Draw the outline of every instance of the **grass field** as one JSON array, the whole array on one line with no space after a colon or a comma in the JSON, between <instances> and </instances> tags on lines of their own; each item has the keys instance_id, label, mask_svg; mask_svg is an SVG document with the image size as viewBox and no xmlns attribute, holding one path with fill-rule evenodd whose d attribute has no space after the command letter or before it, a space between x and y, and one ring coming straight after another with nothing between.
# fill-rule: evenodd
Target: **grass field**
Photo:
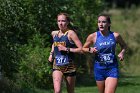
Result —
<instances>
[{"instance_id":1,"label":"grass field","mask_svg":"<svg viewBox=\"0 0 140 93\"><path fill-rule=\"evenodd\" d=\"M140 93L140 76L124 76L126 77L122 77L119 82L116 93ZM82 84L79 86L78 84L75 89L75 93L98 93L97 88L93 79L92 83L90 79L90 82L88 81L89 82L85 81L86 82L82 81L86 84ZM53 93L51 89L51 91L40 90L39 89L37 93ZM61 93L68 93L66 92L66 88L64 85L63 88L63 92Z\"/></svg>"}]
</instances>

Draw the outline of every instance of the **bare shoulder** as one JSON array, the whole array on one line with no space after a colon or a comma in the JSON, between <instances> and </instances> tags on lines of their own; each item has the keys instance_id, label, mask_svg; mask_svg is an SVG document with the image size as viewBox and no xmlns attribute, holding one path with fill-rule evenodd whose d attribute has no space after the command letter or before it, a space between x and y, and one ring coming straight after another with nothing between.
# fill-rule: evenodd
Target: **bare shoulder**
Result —
<instances>
[{"instance_id":1,"label":"bare shoulder","mask_svg":"<svg viewBox=\"0 0 140 93\"><path fill-rule=\"evenodd\" d=\"M68 33L69 35L76 34L75 31L71 30L69 30Z\"/></svg>"},{"instance_id":2,"label":"bare shoulder","mask_svg":"<svg viewBox=\"0 0 140 93\"><path fill-rule=\"evenodd\" d=\"M114 31L114 35L117 42L120 43L124 42L123 39L119 33L115 32Z\"/></svg>"},{"instance_id":3,"label":"bare shoulder","mask_svg":"<svg viewBox=\"0 0 140 93\"><path fill-rule=\"evenodd\" d=\"M115 38L117 38L121 35L117 32L112 33L114 34Z\"/></svg>"},{"instance_id":4,"label":"bare shoulder","mask_svg":"<svg viewBox=\"0 0 140 93\"><path fill-rule=\"evenodd\" d=\"M95 43L96 39L96 32L93 33L89 35L88 34L87 41L93 42L91 43Z\"/></svg>"},{"instance_id":5,"label":"bare shoulder","mask_svg":"<svg viewBox=\"0 0 140 93\"><path fill-rule=\"evenodd\" d=\"M96 36L96 33L95 32L90 34L89 33L88 38L92 38Z\"/></svg>"},{"instance_id":6,"label":"bare shoulder","mask_svg":"<svg viewBox=\"0 0 140 93\"><path fill-rule=\"evenodd\" d=\"M77 37L77 35L75 31L71 30L68 31L68 36L70 40L73 38Z\"/></svg>"},{"instance_id":7,"label":"bare shoulder","mask_svg":"<svg viewBox=\"0 0 140 93\"><path fill-rule=\"evenodd\" d=\"M92 33L94 38L95 37L97 36L97 33L96 32Z\"/></svg>"},{"instance_id":8,"label":"bare shoulder","mask_svg":"<svg viewBox=\"0 0 140 93\"><path fill-rule=\"evenodd\" d=\"M59 31L57 29L56 31L52 31L51 34L53 36L57 34L58 34Z\"/></svg>"},{"instance_id":9,"label":"bare shoulder","mask_svg":"<svg viewBox=\"0 0 140 93\"><path fill-rule=\"evenodd\" d=\"M88 36L90 38L94 38L92 39L96 38L97 34L96 36L96 32L93 33Z\"/></svg>"}]
</instances>

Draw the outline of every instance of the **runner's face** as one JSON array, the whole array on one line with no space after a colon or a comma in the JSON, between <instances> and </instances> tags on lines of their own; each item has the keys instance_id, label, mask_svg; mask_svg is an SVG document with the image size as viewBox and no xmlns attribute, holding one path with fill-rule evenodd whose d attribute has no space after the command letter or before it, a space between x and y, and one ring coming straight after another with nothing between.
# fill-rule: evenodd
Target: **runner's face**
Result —
<instances>
[{"instance_id":1,"label":"runner's face","mask_svg":"<svg viewBox=\"0 0 140 93\"><path fill-rule=\"evenodd\" d=\"M60 30L66 30L67 28L68 23L67 19L65 15L59 15L57 19L57 23Z\"/></svg>"},{"instance_id":2,"label":"runner's face","mask_svg":"<svg viewBox=\"0 0 140 93\"><path fill-rule=\"evenodd\" d=\"M102 16L98 17L98 27L100 31L108 31L108 28L110 25L108 22L106 17L105 16Z\"/></svg>"}]
</instances>

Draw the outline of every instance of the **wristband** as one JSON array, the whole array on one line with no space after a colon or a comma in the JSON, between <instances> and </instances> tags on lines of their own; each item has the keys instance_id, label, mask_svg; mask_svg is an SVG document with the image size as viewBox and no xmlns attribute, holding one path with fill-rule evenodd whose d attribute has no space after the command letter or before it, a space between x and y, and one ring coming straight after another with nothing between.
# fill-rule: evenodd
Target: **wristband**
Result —
<instances>
[{"instance_id":1,"label":"wristband","mask_svg":"<svg viewBox=\"0 0 140 93\"><path fill-rule=\"evenodd\" d=\"M68 54L70 52L70 48L68 48L66 50Z\"/></svg>"},{"instance_id":2,"label":"wristband","mask_svg":"<svg viewBox=\"0 0 140 93\"><path fill-rule=\"evenodd\" d=\"M53 55L53 52L50 52L50 55Z\"/></svg>"},{"instance_id":3,"label":"wristband","mask_svg":"<svg viewBox=\"0 0 140 93\"><path fill-rule=\"evenodd\" d=\"M89 53L91 49L91 48L90 46L89 49Z\"/></svg>"}]
</instances>

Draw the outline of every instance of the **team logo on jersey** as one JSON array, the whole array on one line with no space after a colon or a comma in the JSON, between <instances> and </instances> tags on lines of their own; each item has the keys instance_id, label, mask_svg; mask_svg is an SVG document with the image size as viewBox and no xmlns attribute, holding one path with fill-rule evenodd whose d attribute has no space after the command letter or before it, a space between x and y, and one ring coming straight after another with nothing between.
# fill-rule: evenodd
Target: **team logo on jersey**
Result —
<instances>
[{"instance_id":1,"label":"team logo on jersey","mask_svg":"<svg viewBox=\"0 0 140 93\"><path fill-rule=\"evenodd\" d=\"M112 45L116 43L114 42L111 40L112 41L102 42L98 44L101 46L108 45Z\"/></svg>"},{"instance_id":2,"label":"team logo on jersey","mask_svg":"<svg viewBox=\"0 0 140 93\"><path fill-rule=\"evenodd\" d=\"M54 46L63 45L61 46L66 46L66 42L62 41L64 42L54 42Z\"/></svg>"}]
</instances>

